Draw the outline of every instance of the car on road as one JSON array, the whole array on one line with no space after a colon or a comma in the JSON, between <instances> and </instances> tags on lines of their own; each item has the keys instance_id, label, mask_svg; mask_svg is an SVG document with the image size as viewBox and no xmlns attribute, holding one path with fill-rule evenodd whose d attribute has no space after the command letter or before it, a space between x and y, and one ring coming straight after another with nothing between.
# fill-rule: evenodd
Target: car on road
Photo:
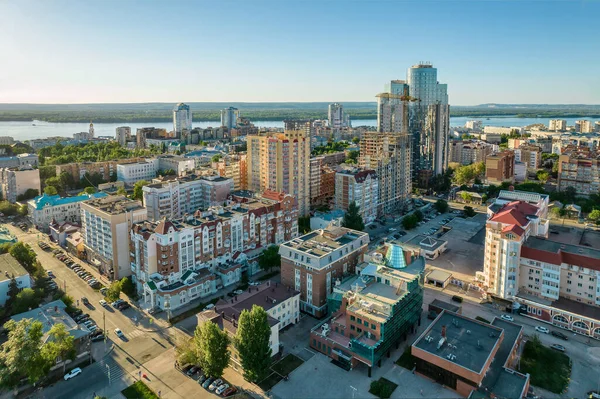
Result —
<instances>
[{"instance_id":1,"label":"car on road","mask_svg":"<svg viewBox=\"0 0 600 399\"><path fill-rule=\"evenodd\" d=\"M107 307L108 307L108 303L103 299L102 299L98 302L102 305L100 306Z\"/></svg>"},{"instance_id":2,"label":"car on road","mask_svg":"<svg viewBox=\"0 0 600 399\"><path fill-rule=\"evenodd\" d=\"M123 311L131 307L131 305L127 302L123 301L125 302L120 303L117 308L118 309L122 311Z\"/></svg>"},{"instance_id":3,"label":"car on road","mask_svg":"<svg viewBox=\"0 0 600 399\"><path fill-rule=\"evenodd\" d=\"M209 389L211 391L213 391L222 384L223 384L223 380L221 379L217 379L210 384Z\"/></svg>"},{"instance_id":4,"label":"car on road","mask_svg":"<svg viewBox=\"0 0 600 399\"><path fill-rule=\"evenodd\" d=\"M70 372L64 375L64 380L66 381L75 377L82 373L82 372L81 368L78 367L73 369Z\"/></svg>"},{"instance_id":5,"label":"car on road","mask_svg":"<svg viewBox=\"0 0 600 399\"><path fill-rule=\"evenodd\" d=\"M225 384L219 386L215 391L215 392L217 395L221 395L225 390L229 388L229 384L225 383Z\"/></svg>"},{"instance_id":6,"label":"car on road","mask_svg":"<svg viewBox=\"0 0 600 399\"><path fill-rule=\"evenodd\" d=\"M122 298L117 300L111 303L111 307L112 305L115 309L116 308L120 305L119 304L123 302Z\"/></svg>"},{"instance_id":7,"label":"car on road","mask_svg":"<svg viewBox=\"0 0 600 399\"><path fill-rule=\"evenodd\" d=\"M89 300L85 297L82 297L81 299L84 304L89 304Z\"/></svg>"},{"instance_id":8,"label":"car on road","mask_svg":"<svg viewBox=\"0 0 600 399\"><path fill-rule=\"evenodd\" d=\"M243 294L244 291L239 289L232 292L236 295L239 295Z\"/></svg>"},{"instance_id":9,"label":"car on road","mask_svg":"<svg viewBox=\"0 0 600 399\"><path fill-rule=\"evenodd\" d=\"M568 336L565 334L561 332L557 331L552 331L551 334L552 335L558 338L565 340L565 341L568 340Z\"/></svg>"},{"instance_id":10,"label":"car on road","mask_svg":"<svg viewBox=\"0 0 600 399\"><path fill-rule=\"evenodd\" d=\"M259 286L261 283L257 281L250 281L249 284L251 286Z\"/></svg>"},{"instance_id":11,"label":"car on road","mask_svg":"<svg viewBox=\"0 0 600 399\"><path fill-rule=\"evenodd\" d=\"M118 328L117 327L114 331L116 336L122 339L126 338L125 337L125 336L122 331Z\"/></svg>"},{"instance_id":12,"label":"car on road","mask_svg":"<svg viewBox=\"0 0 600 399\"><path fill-rule=\"evenodd\" d=\"M387 229L391 232L393 232L397 231L397 228L392 228L394 227Z\"/></svg>"},{"instance_id":13,"label":"car on road","mask_svg":"<svg viewBox=\"0 0 600 399\"><path fill-rule=\"evenodd\" d=\"M203 388L208 389L208 388L214 380L214 379L209 377L209 378L206 379L202 385Z\"/></svg>"},{"instance_id":14,"label":"car on road","mask_svg":"<svg viewBox=\"0 0 600 399\"><path fill-rule=\"evenodd\" d=\"M228 294L227 292L227 296L232 297L236 296L237 295L233 292L229 292Z\"/></svg>"},{"instance_id":15,"label":"car on road","mask_svg":"<svg viewBox=\"0 0 600 399\"><path fill-rule=\"evenodd\" d=\"M563 352L566 350L564 346L557 344L553 344L549 347L551 348L558 351Z\"/></svg>"},{"instance_id":16,"label":"car on road","mask_svg":"<svg viewBox=\"0 0 600 399\"><path fill-rule=\"evenodd\" d=\"M232 395L237 392L237 389L234 387L230 387L226 389L222 394L223 397L227 397Z\"/></svg>"},{"instance_id":17,"label":"car on road","mask_svg":"<svg viewBox=\"0 0 600 399\"><path fill-rule=\"evenodd\" d=\"M536 325L535 330L541 333L549 334L547 333L549 333L549 329L545 327L541 326L537 326Z\"/></svg>"},{"instance_id":18,"label":"car on road","mask_svg":"<svg viewBox=\"0 0 600 399\"><path fill-rule=\"evenodd\" d=\"M512 316L503 314L502 316L501 314L501 319L511 322L514 322L514 318Z\"/></svg>"}]
</instances>

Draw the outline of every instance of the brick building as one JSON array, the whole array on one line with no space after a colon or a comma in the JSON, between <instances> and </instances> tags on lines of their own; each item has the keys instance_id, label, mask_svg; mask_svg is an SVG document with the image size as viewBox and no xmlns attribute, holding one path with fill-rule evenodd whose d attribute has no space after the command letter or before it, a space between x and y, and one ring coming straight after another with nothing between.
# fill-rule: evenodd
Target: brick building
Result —
<instances>
[{"instance_id":1,"label":"brick building","mask_svg":"<svg viewBox=\"0 0 600 399\"><path fill-rule=\"evenodd\" d=\"M500 184L507 181L512 183L514 180L514 174L515 156L513 151L504 151L502 152L487 156L485 164L486 168L486 180L488 184Z\"/></svg>"}]
</instances>

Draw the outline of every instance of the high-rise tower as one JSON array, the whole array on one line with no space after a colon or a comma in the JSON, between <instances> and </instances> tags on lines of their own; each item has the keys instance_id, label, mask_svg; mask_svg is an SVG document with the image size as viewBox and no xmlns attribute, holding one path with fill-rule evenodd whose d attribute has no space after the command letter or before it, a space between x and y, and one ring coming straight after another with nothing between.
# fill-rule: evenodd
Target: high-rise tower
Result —
<instances>
[{"instance_id":1,"label":"high-rise tower","mask_svg":"<svg viewBox=\"0 0 600 399\"><path fill-rule=\"evenodd\" d=\"M179 103L173 110L173 125L175 137L180 138L184 130L188 132L192 130L192 113L189 106L183 103Z\"/></svg>"}]
</instances>

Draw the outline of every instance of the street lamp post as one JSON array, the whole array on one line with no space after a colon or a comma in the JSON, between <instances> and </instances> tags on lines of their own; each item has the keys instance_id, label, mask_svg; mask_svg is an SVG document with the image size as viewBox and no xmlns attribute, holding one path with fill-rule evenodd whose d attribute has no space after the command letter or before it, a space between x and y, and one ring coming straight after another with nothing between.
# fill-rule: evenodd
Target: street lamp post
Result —
<instances>
[{"instance_id":1,"label":"street lamp post","mask_svg":"<svg viewBox=\"0 0 600 399\"><path fill-rule=\"evenodd\" d=\"M109 386L111 383L110 366L108 364L105 364L105 365L107 369L108 381L109 379Z\"/></svg>"},{"instance_id":2,"label":"street lamp post","mask_svg":"<svg viewBox=\"0 0 600 399\"><path fill-rule=\"evenodd\" d=\"M351 386L349 387L353 390L352 394L352 398L354 399L355 398L355 394L357 390L355 387Z\"/></svg>"}]
</instances>

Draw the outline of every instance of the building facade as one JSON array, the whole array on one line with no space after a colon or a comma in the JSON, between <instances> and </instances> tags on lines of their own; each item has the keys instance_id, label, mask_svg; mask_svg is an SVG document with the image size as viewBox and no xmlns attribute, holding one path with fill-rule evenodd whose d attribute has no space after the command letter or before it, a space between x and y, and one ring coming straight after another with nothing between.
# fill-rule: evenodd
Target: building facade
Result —
<instances>
[{"instance_id":1,"label":"building facade","mask_svg":"<svg viewBox=\"0 0 600 399\"><path fill-rule=\"evenodd\" d=\"M600 155L597 151L591 150L587 147L570 147L564 149L558 160L558 191L564 191L568 187L572 187L576 189L578 195L582 195L587 196L600 193Z\"/></svg>"},{"instance_id":2,"label":"building facade","mask_svg":"<svg viewBox=\"0 0 600 399\"><path fill-rule=\"evenodd\" d=\"M12 156L4 156L0 157L0 168L25 168L30 167L34 168L38 167L39 159L37 154L30 154L25 153Z\"/></svg>"},{"instance_id":3,"label":"building facade","mask_svg":"<svg viewBox=\"0 0 600 399\"><path fill-rule=\"evenodd\" d=\"M232 179L234 186L234 190L244 190L248 189L248 173L246 157L247 159L246 153L235 153L226 155L220 158L218 162L212 162L212 166L219 175L223 177Z\"/></svg>"},{"instance_id":4,"label":"building facade","mask_svg":"<svg viewBox=\"0 0 600 399\"><path fill-rule=\"evenodd\" d=\"M98 269L100 273L112 280L117 280L132 274L129 252L129 232L132 224L147 219L146 210L139 201L130 200L121 195L114 195L90 200L81 203L81 215L82 233L87 261Z\"/></svg>"},{"instance_id":5,"label":"building facade","mask_svg":"<svg viewBox=\"0 0 600 399\"><path fill-rule=\"evenodd\" d=\"M127 141L131 140L131 128L127 126L122 126L124 127L117 127L116 130L115 138L116 140L121 146L126 147L127 143Z\"/></svg>"},{"instance_id":6,"label":"building facade","mask_svg":"<svg viewBox=\"0 0 600 399\"><path fill-rule=\"evenodd\" d=\"M369 170L374 170L378 178L378 215L383 215L395 212L405 207L412 193L411 164L411 136L407 133L387 133L365 132L361 141L359 161L360 167Z\"/></svg>"},{"instance_id":7,"label":"building facade","mask_svg":"<svg viewBox=\"0 0 600 399\"><path fill-rule=\"evenodd\" d=\"M375 171L371 170L366 170L355 169L351 170L346 170L338 171L335 175L335 209L346 210L353 201L359 208L359 212L365 224L373 222L377 216L377 210L379 202L378 196L379 192L379 182Z\"/></svg>"},{"instance_id":8,"label":"building facade","mask_svg":"<svg viewBox=\"0 0 600 399\"><path fill-rule=\"evenodd\" d=\"M173 130L176 138L180 138L184 132L190 132L192 129L192 113L189 105L183 103L179 103L173 110Z\"/></svg>"},{"instance_id":9,"label":"building facade","mask_svg":"<svg viewBox=\"0 0 600 399\"><path fill-rule=\"evenodd\" d=\"M500 184L504 182L513 182L515 173L514 169L515 167L515 153L507 150L502 152L489 155L486 158L485 164L486 168L486 182L489 184Z\"/></svg>"},{"instance_id":10,"label":"building facade","mask_svg":"<svg viewBox=\"0 0 600 399\"><path fill-rule=\"evenodd\" d=\"M577 120L579 121L575 121L575 131L579 133L592 133L593 129L592 122L588 120Z\"/></svg>"},{"instance_id":11,"label":"building facade","mask_svg":"<svg viewBox=\"0 0 600 399\"><path fill-rule=\"evenodd\" d=\"M349 126L348 119L344 112L342 104L337 103L333 103L328 105L328 126L333 129L338 129L343 128Z\"/></svg>"},{"instance_id":12,"label":"building facade","mask_svg":"<svg viewBox=\"0 0 600 399\"><path fill-rule=\"evenodd\" d=\"M514 149L515 158L515 162L522 162L526 164L528 171L534 171L538 170L541 166L542 156L542 150L540 146L529 144L521 144L518 149Z\"/></svg>"},{"instance_id":13,"label":"building facade","mask_svg":"<svg viewBox=\"0 0 600 399\"><path fill-rule=\"evenodd\" d=\"M132 186L138 181L145 180L150 181L155 178L158 170L158 159L146 159L135 162L126 162L116 164L117 180L122 181L128 186Z\"/></svg>"},{"instance_id":14,"label":"building facade","mask_svg":"<svg viewBox=\"0 0 600 399\"><path fill-rule=\"evenodd\" d=\"M236 127L236 122L239 115L239 110L233 107L229 107L221 110L221 127L226 127L230 131Z\"/></svg>"},{"instance_id":15,"label":"building facade","mask_svg":"<svg viewBox=\"0 0 600 399\"><path fill-rule=\"evenodd\" d=\"M91 195L85 194L73 197L61 197L58 195L51 195L44 194L28 201L27 203L28 209L28 217L36 228L41 231L48 232L49 226L52 221L60 223L69 222L81 224L81 203L90 199L107 197L106 193L96 193Z\"/></svg>"},{"instance_id":16,"label":"building facade","mask_svg":"<svg viewBox=\"0 0 600 399\"><path fill-rule=\"evenodd\" d=\"M548 130L551 131L566 131L567 129L567 121L562 119L557 119L553 120L550 120Z\"/></svg>"},{"instance_id":17,"label":"building facade","mask_svg":"<svg viewBox=\"0 0 600 399\"><path fill-rule=\"evenodd\" d=\"M281 256L281 283L300 292L300 310L319 318L327 315L327 298L336 280L354 274L356 266L362 262L369 242L369 234L340 227L334 227L326 229L315 231L281 244L279 252Z\"/></svg>"},{"instance_id":18,"label":"building facade","mask_svg":"<svg viewBox=\"0 0 600 399\"><path fill-rule=\"evenodd\" d=\"M27 288L31 288L32 282L27 270L9 253L0 255L0 306L4 306L9 298L10 285L13 278L16 282L17 286L20 290Z\"/></svg>"},{"instance_id":19,"label":"building facade","mask_svg":"<svg viewBox=\"0 0 600 399\"><path fill-rule=\"evenodd\" d=\"M462 165L467 165L480 162L485 162L487 156L491 154L493 151L494 146L488 143L481 141L470 140L466 141L462 140L452 141L449 147L449 162L458 163Z\"/></svg>"},{"instance_id":20,"label":"building facade","mask_svg":"<svg viewBox=\"0 0 600 399\"><path fill-rule=\"evenodd\" d=\"M299 122L286 122L286 128L284 132L270 135L255 135L247 136L247 144L248 150L247 155L248 189L259 192L267 190L287 193L297 199L299 215L303 216L308 214L310 209L310 187L309 183L310 173L310 124Z\"/></svg>"},{"instance_id":21,"label":"building facade","mask_svg":"<svg viewBox=\"0 0 600 399\"><path fill-rule=\"evenodd\" d=\"M39 173L39 169L33 169L29 167L8 169L10 168L0 168L0 190L3 199L12 203L16 202L18 196L23 194L30 189L37 190L38 194L41 190L41 183Z\"/></svg>"}]
</instances>

